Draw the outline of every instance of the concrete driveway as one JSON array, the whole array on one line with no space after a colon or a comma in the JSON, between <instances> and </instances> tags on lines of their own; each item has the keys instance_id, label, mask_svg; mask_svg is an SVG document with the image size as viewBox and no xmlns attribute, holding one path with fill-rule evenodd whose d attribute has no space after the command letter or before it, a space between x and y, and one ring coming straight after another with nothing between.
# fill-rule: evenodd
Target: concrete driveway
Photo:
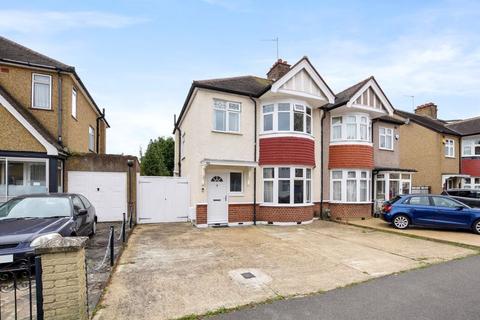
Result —
<instances>
[{"instance_id":1,"label":"concrete driveway","mask_svg":"<svg viewBox=\"0 0 480 320\"><path fill-rule=\"evenodd\" d=\"M316 292L325 291L393 273L466 256L477 252L469 249L324 221L316 221L312 224L295 227L284 227L266 226L213 229L197 229L188 224L141 225L135 229L121 259L95 318L100 319L170 319L253 303Z\"/></svg>"},{"instance_id":2,"label":"concrete driveway","mask_svg":"<svg viewBox=\"0 0 480 320\"><path fill-rule=\"evenodd\" d=\"M477 247L480 247L480 235L475 234L466 230L448 230L430 229L418 227L411 227L405 230L396 229L386 222L378 218L371 218L373 219L349 221L349 224L379 230L392 232L400 234L409 235L430 239Z\"/></svg>"}]
</instances>

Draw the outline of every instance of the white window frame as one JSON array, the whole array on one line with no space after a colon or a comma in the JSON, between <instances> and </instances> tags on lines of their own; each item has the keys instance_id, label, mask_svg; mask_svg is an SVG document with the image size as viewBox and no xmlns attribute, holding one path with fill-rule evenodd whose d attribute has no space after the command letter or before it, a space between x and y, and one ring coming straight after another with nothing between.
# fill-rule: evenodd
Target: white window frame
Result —
<instances>
[{"instance_id":1,"label":"white window frame","mask_svg":"<svg viewBox=\"0 0 480 320\"><path fill-rule=\"evenodd\" d=\"M268 166L262 167L262 197L262 205L277 206L286 206L290 207L295 206L304 206L313 204L313 184L312 180L313 172L313 168L304 166L282 166ZM290 199L289 203L278 203L278 190L279 180L286 180L290 181ZM295 180L303 180L303 203L294 203L295 198L294 191ZM264 189L265 181L273 181L273 202L265 202L264 195L265 190ZM290 168L290 178L279 178L279 168ZM264 178L263 169L273 169L274 174L272 178ZM295 177L295 169L299 169L303 170L303 177ZM307 184L308 180L310 183L310 196L307 195ZM307 178L307 171L310 171L310 176L311 177Z\"/></svg>"},{"instance_id":2,"label":"white window frame","mask_svg":"<svg viewBox=\"0 0 480 320\"><path fill-rule=\"evenodd\" d=\"M394 151L394 130L393 128L383 127L379 127L379 149L384 150ZM385 140L385 146L382 147L382 136ZM389 141L391 146L391 148L388 148L387 145L388 145L387 141ZM382 135L382 131L383 129L384 133Z\"/></svg>"},{"instance_id":3,"label":"white window frame","mask_svg":"<svg viewBox=\"0 0 480 320\"><path fill-rule=\"evenodd\" d=\"M89 151L94 152L95 152L95 129L91 126L89 126L88 129L88 145ZM92 137L92 145L91 142L90 137L91 139Z\"/></svg>"},{"instance_id":4,"label":"white window frame","mask_svg":"<svg viewBox=\"0 0 480 320\"><path fill-rule=\"evenodd\" d=\"M383 202L383 201L387 201L391 199L390 194L390 181L399 181L399 194L401 194L403 183L409 183L409 189L408 194L412 193L412 172L392 171L383 171L378 173L375 177L374 186L374 197L376 201L380 201L377 199L377 181L384 181L384 185L385 199L379 199ZM391 178L391 174L399 174L399 179ZM405 177L408 175L408 178Z\"/></svg>"},{"instance_id":5,"label":"white window frame","mask_svg":"<svg viewBox=\"0 0 480 320\"><path fill-rule=\"evenodd\" d=\"M284 134L301 134L311 136L313 136L313 109L306 103L302 101L288 100L281 100L283 101L270 102L262 104L261 113L261 134L283 133ZM279 113L289 113L289 130L279 130L278 124L279 120ZM294 123L295 113L303 113L303 131L298 131L294 130ZM273 122L272 130L265 130L264 124L265 124L264 116L273 114L272 120ZM279 104L289 104L289 111L279 111ZM273 106L273 111L264 112L264 108L268 106ZM310 122L310 132L307 131L307 123L308 119Z\"/></svg>"},{"instance_id":6,"label":"white window frame","mask_svg":"<svg viewBox=\"0 0 480 320\"><path fill-rule=\"evenodd\" d=\"M333 143L354 142L363 143L367 143L371 144L371 129L372 123L369 115L364 113L347 113L349 114L337 115L333 115L330 120L330 141ZM348 133L347 129L349 125L355 125L355 129L356 135L355 139L347 139ZM333 127L341 127L341 138L334 138L333 131ZM366 139L361 139L362 135L362 127L365 127L365 124L367 129ZM333 120L338 118L342 119L341 123L334 124ZM350 117L355 117L355 122L349 121ZM366 118L366 123L361 120Z\"/></svg>"},{"instance_id":7,"label":"white window frame","mask_svg":"<svg viewBox=\"0 0 480 320\"><path fill-rule=\"evenodd\" d=\"M1 160L4 160L5 166L5 193L0 195L0 199L7 201L17 196L18 195L10 196L8 194L8 175L9 177L8 167L9 161L15 162L30 163L45 163L45 184L46 192L49 193L49 185L50 181L49 180L50 176L49 171L49 159L37 158L30 158L8 157L0 157ZM23 173L24 179L23 178L24 184L29 182L29 168L24 167ZM0 204L2 203L0 200ZM62 183L63 185L63 180Z\"/></svg>"},{"instance_id":8,"label":"white window frame","mask_svg":"<svg viewBox=\"0 0 480 320\"><path fill-rule=\"evenodd\" d=\"M480 136L476 136L476 137L463 138L462 143L462 157L480 157L480 153L476 154L475 152L477 148L480 149ZM465 150L466 148L470 148L470 152L466 154Z\"/></svg>"},{"instance_id":9,"label":"white window frame","mask_svg":"<svg viewBox=\"0 0 480 320\"><path fill-rule=\"evenodd\" d=\"M446 158L455 158L455 140L451 139L445 139L444 148L444 153Z\"/></svg>"},{"instance_id":10,"label":"white window frame","mask_svg":"<svg viewBox=\"0 0 480 320\"><path fill-rule=\"evenodd\" d=\"M356 204L354 203L365 204L372 203L371 198L371 170L354 169L330 169L330 203L337 203ZM354 179L356 182L356 190L355 201L347 201L347 181L353 181ZM334 200L333 193L333 181L341 181L341 200ZM360 191L361 181L366 181L367 189L367 194L366 201L360 201ZM339 172L342 171L342 179L333 179L333 172ZM348 172L355 172L355 178L348 178ZM362 178L362 172L366 174L366 178Z\"/></svg>"},{"instance_id":11,"label":"white window frame","mask_svg":"<svg viewBox=\"0 0 480 320\"><path fill-rule=\"evenodd\" d=\"M33 73L32 74L32 81L31 100L32 100L31 104L32 108L42 110L52 110L52 76L47 74ZM48 82L49 88L49 103L48 107L36 106L35 103L35 83L38 82L44 84L46 83L40 82L35 80L35 76L39 76L48 77L49 79L49 84Z\"/></svg>"},{"instance_id":12,"label":"white window frame","mask_svg":"<svg viewBox=\"0 0 480 320\"><path fill-rule=\"evenodd\" d=\"M76 89L74 88L72 88L72 94L71 109L72 117L75 119L77 119L77 107L78 93Z\"/></svg>"},{"instance_id":13,"label":"white window frame","mask_svg":"<svg viewBox=\"0 0 480 320\"><path fill-rule=\"evenodd\" d=\"M241 115L242 105L240 102L224 100L225 99L219 99L215 98L213 104L213 130L211 131L217 132L224 133L241 134ZM217 129L216 126L216 122L215 111L221 111L225 112L225 130ZM238 130L231 130L230 119L229 114L232 113L238 114ZM217 107L218 102L226 104L224 108ZM238 105L238 110L233 109L233 105Z\"/></svg>"},{"instance_id":14,"label":"white window frame","mask_svg":"<svg viewBox=\"0 0 480 320\"><path fill-rule=\"evenodd\" d=\"M229 195L234 196L239 196L243 195L244 191L244 175L242 171L229 171L228 176L228 185ZM241 176L241 190L239 191L231 191L231 186L230 182L231 177L231 173L239 173Z\"/></svg>"}]
</instances>

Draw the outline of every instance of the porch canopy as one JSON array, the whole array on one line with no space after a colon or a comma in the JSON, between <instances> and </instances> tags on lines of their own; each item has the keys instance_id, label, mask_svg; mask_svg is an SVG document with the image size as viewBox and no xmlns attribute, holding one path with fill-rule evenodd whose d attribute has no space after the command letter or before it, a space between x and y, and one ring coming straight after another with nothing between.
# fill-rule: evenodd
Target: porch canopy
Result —
<instances>
[{"instance_id":1,"label":"porch canopy","mask_svg":"<svg viewBox=\"0 0 480 320\"><path fill-rule=\"evenodd\" d=\"M254 161L236 160L214 159L209 159L205 158L199 163L201 163L202 171L202 185L205 185L205 178L207 167L240 167L247 168L250 170L258 165L258 162ZM250 183L250 179L248 177L247 179L247 185L251 184ZM246 176L249 177L249 175Z\"/></svg>"}]
</instances>

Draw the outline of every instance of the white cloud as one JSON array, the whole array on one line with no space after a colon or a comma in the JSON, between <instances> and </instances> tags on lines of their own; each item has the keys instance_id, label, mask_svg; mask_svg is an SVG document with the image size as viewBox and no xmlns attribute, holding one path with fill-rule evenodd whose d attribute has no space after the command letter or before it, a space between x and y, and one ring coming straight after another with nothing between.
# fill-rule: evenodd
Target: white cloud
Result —
<instances>
[{"instance_id":1,"label":"white cloud","mask_svg":"<svg viewBox=\"0 0 480 320\"><path fill-rule=\"evenodd\" d=\"M31 33L32 31L39 32L45 32L56 33L70 29L79 28L120 28L147 21L146 19L116 14L93 11L73 11L69 12L59 11L34 11L12 10L0 10L0 31L5 32Z\"/></svg>"}]
</instances>

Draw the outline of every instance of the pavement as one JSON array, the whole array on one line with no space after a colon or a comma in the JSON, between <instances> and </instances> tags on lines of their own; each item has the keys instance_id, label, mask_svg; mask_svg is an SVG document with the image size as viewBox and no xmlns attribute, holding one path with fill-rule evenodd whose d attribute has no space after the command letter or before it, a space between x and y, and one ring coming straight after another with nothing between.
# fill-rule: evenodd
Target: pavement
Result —
<instances>
[{"instance_id":1,"label":"pavement","mask_svg":"<svg viewBox=\"0 0 480 320\"><path fill-rule=\"evenodd\" d=\"M111 281L97 309L94 319L169 319L201 314L223 308L230 308L263 301L327 291L348 285L395 273L467 256L478 252L470 249L325 221L315 221L311 224L290 227L272 226L252 226L246 227L197 229L188 224L139 225L135 228L112 276Z\"/></svg>"},{"instance_id":2,"label":"pavement","mask_svg":"<svg viewBox=\"0 0 480 320\"><path fill-rule=\"evenodd\" d=\"M405 235L410 235L435 240L467 245L470 246L480 247L480 235L475 234L467 230L452 230L430 229L412 226L405 230L396 229L386 222L379 218L370 218L372 219L360 220L356 220L348 221L349 224L379 230L392 232Z\"/></svg>"},{"instance_id":3,"label":"pavement","mask_svg":"<svg viewBox=\"0 0 480 320\"><path fill-rule=\"evenodd\" d=\"M347 288L337 289L323 294L275 302L210 318L214 320L249 320L260 319L283 320L291 319L302 320L318 319L327 320L347 320L356 319L381 320L385 319L394 320L414 319L429 320L450 320L454 319L471 320L478 320L480 316L479 292L480 282L478 275L478 267L480 263L480 255L460 260L454 261L404 273L385 277Z\"/></svg>"}]
</instances>

